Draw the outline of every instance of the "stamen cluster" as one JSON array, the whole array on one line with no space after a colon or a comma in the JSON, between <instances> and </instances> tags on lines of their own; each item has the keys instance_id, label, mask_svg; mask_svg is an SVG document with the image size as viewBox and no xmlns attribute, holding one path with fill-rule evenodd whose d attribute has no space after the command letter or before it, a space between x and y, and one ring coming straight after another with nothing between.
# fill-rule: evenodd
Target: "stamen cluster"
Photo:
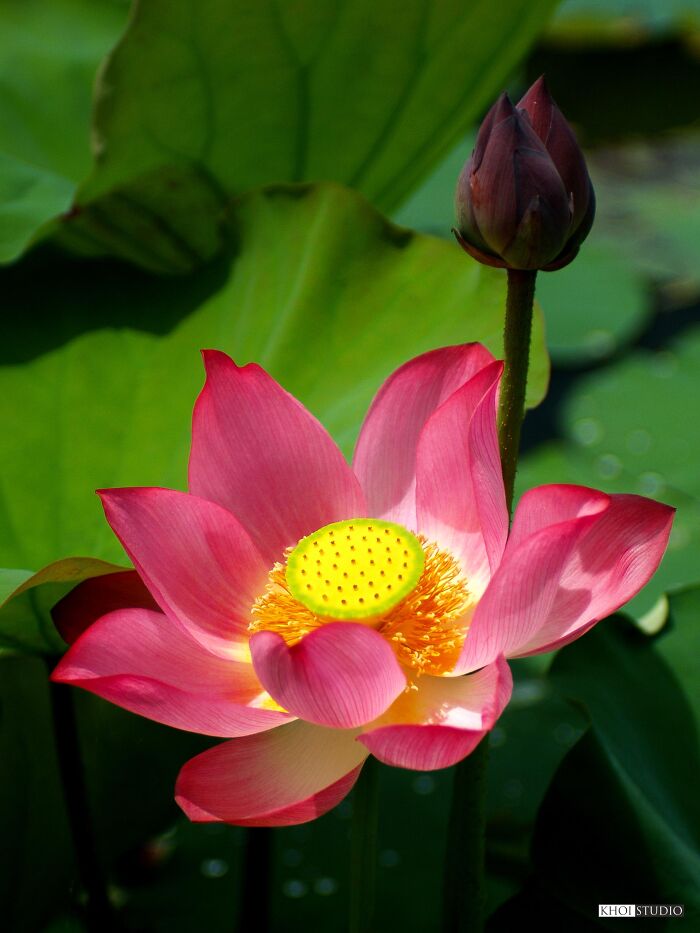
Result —
<instances>
[{"instance_id":1,"label":"stamen cluster","mask_svg":"<svg viewBox=\"0 0 700 933\"><path fill-rule=\"evenodd\" d=\"M464 642L473 607L473 601L460 566L453 556L422 536L417 536L425 556L423 570L414 589L386 614L370 620L360 619L356 621L371 625L390 641L399 661L419 673L438 675L449 672L455 665ZM275 564L270 572L265 592L255 602L252 608L253 619L249 627L251 633L265 630L278 632L291 647L314 629L335 620L317 614L297 599L289 590L286 560ZM295 549L289 548L287 558Z\"/></svg>"}]
</instances>

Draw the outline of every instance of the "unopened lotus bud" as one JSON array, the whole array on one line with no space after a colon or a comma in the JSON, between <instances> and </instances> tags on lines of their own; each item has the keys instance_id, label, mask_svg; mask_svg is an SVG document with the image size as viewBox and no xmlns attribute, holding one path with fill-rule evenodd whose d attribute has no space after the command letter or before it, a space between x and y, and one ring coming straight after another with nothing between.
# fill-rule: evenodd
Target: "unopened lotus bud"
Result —
<instances>
[{"instance_id":1,"label":"unopened lotus bud","mask_svg":"<svg viewBox=\"0 0 700 933\"><path fill-rule=\"evenodd\" d=\"M456 195L458 228L455 232L462 247L475 258L488 265L521 270L557 269L571 262L591 227L595 210L595 198L583 156L571 129L549 94L544 81L540 77L515 108L506 94L502 95L485 117L478 134L475 147L459 178Z\"/></svg>"}]
</instances>

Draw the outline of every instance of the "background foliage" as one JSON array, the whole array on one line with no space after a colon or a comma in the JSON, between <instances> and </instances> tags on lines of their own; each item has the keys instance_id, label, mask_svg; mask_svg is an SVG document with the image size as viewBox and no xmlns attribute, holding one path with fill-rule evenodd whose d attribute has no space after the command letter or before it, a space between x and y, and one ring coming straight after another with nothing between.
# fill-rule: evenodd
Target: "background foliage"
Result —
<instances>
[{"instance_id":1,"label":"background foliage","mask_svg":"<svg viewBox=\"0 0 700 933\"><path fill-rule=\"evenodd\" d=\"M598 902L683 902L688 924L700 919L697 794L700 630L700 449L691 414L700 397L700 137L698 127L700 5L694 0L446 0L441 1L173 0L4 0L0 4L0 274L6 325L0 351L0 414L5 441L0 490L0 682L0 902L9 931L81 931L75 860L58 770L47 674L62 643L50 620L50 607L79 580L126 564L92 493L99 486L156 484L183 488L192 403L203 379L197 350L216 345L242 362L257 359L322 418L348 454L369 400L385 375L409 356L445 343L479 339L499 354L504 276L470 262L450 240L453 185L486 105L507 84L515 94L543 71L586 148L600 203L597 223L576 264L541 279L528 404L542 401L552 360L550 394L527 418L519 487L568 481L654 496L679 508L663 569L620 618L609 621L556 656L517 662L515 696L491 738L488 856L490 929L505 931L533 916L540 930L599 930ZM141 720L85 694L75 697L88 795L101 862L125 930L230 930L235 923L247 834L231 827L193 826L180 819L170 796L177 769L208 740ZM451 773L417 774L386 768L382 772L379 929L436 930ZM324 929L345 908L349 800L315 824L274 831L273 930Z\"/></svg>"}]
</instances>

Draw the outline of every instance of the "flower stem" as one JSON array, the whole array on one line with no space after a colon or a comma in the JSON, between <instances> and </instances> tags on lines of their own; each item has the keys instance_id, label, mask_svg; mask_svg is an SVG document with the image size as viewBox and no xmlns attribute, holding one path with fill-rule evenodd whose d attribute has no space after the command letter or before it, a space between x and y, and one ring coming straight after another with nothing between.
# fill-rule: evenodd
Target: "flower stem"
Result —
<instances>
[{"instance_id":1,"label":"flower stem","mask_svg":"<svg viewBox=\"0 0 700 933\"><path fill-rule=\"evenodd\" d=\"M484 855L485 849L488 734L472 753L455 767L445 871L443 930L447 933L481 933L484 927L485 883ZM507 507L511 513L525 401L536 276L536 271L508 270L508 285L504 334L505 367L500 389L498 416L498 435Z\"/></svg>"},{"instance_id":2,"label":"flower stem","mask_svg":"<svg viewBox=\"0 0 700 933\"><path fill-rule=\"evenodd\" d=\"M65 803L81 884L86 896L84 919L89 933L113 933L117 928L115 914L107 893L107 885L98 853L88 803L88 794L83 766L76 716L73 689L61 684L50 682L49 689L57 756Z\"/></svg>"},{"instance_id":3,"label":"flower stem","mask_svg":"<svg viewBox=\"0 0 700 933\"><path fill-rule=\"evenodd\" d=\"M266 933L270 928L270 911L271 903L270 882L272 867L272 830L267 828L251 828L246 830L245 855L241 888L241 903L237 927L240 933L249 933L252 929L258 933Z\"/></svg>"},{"instance_id":4,"label":"flower stem","mask_svg":"<svg viewBox=\"0 0 700 933\"><path fill-rule=\"evenodd\" d=\"M352 800L353 810L351 837L351 879L349 925L349 933L373 933L375 900L379 802L379 776L380 766L377 760L370 755L364 766L354 791Z\"/></svg>"},{"instance_id":5,"label":"flower stem","mask_svg":"<svg viewBox=\"0 0 700 933\"><path fill-rule=\"evenodd\" d=\"M537 271L508 270L508 284L504 338L505 368L501 383L498 416L498 431L504 484L508 511L512 508L514 485L524 411L536 275Z\"/></svg>"},{"instance_id":6,"label":"flower stem","mask_svg":"<svg viewBox=\"0 0 700 933\"><path fill-rule=\"evenodd\" d=\"M485 831L486 827L486 778L488 754L488 735L486 735L472 753L454 768L452 799L444 876L443 933L479 933L483 930L485 897L484 874Z\"/></svg>"}]
</instances>

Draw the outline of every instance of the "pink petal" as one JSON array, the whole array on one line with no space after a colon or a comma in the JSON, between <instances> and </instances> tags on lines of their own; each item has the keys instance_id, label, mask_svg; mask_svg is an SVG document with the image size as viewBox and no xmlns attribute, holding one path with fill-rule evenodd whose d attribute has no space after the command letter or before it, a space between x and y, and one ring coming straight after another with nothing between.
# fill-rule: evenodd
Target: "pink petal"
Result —
<instances>
[{"instance_id":1,"label":"pink petal","mask_svg":"<svg viewBox=\"0 0 700 933\"><path fill-rule=\"evenodd\" d=\"M165 724L190 731L224 737L245 735L274 727L290 720L290 716L281 712L253 707L248 704L260 700L262 689L250 664L232 661L210 653L177 624L161 613L143 609L123 609L112 612L91 625L67 652L51 675L53 680L79 686L131 711Z\"/></svg>"},{"instance_id":2,"label":"pink petal","mask_svg":"<svg viewBox=\"0 0 700 933\"><path fill-rule=\"evenodd\" d=\"M150 591L162 609L186 627L192 636L209 648L225 655L237 650L236 645L247 645L250 609L255 599L265 589L268 569L244 528L232 514L218 505L185 493L159 488L109 489L100 493L108 520Z\"/></svg>"},{"instance_id":3,"label":"pink petal","mask_svg":"<svg viewBox=\"0 0 700 933\"><path fill-rule=\"evenodd\" d=\"M294 646L288 647L280 634L264 631L253 635L250 644L254 667L263 686L278 703L300 718L321 725L338 728L351 728L365 724L383 713L406 686L406 679L389 643L373 629L358 623L334 622L313 630Z\"/></svg>"},{"instance_id":4,"label":"pink petal","mask_svg":"<svg viewBox=\"0 0 700 933\"><path fill-rule=\"evenodd\" d=\"M129 570L84 580L76 586L53 607L50 614L62 638L71 645L92 623L102 616L120 608L144 608L156 610L158 606L136 571Z\"/></svg>"},{"instance_id":5,"label":"pink petal","mask_svg":"<svg viewBox=\"0 0 700 933\"><path fill-rule=\"evenodd\" d=\"M368 753L355 738L356 732L330 729L298 721L262 734L224 743L203 753L186 763L178 777L175 794L177 802L189 818L195 821L220 821L241 825L289 825L314 819L334 806L349 792Z\"/></svg>"},{"instance_id":6,"label":"pink petal","mask_svg":"<svg viewBox=\"0 0 700 933\"><path fill-rule=\"evenodd\" d=\"M369 514L399 523L412 530L417 530L415 500L416 455L420 434L429 417L459 388L494 359L488 350L480 344L468 344L433 350L406 363L391 375L380 388L367 414L358 439L353 465L366 496Z\"/></svg>"},{"instance_id":7,"label":"pink petal","mask_svg":"<svg viewBox=\"0 0 700 933\"><path fill-rule=\"evenodd\" d=\"M467 756L496 722L510 698L512 690L512 677L507 662L501 657L496 662L473 674L454 678L424 676L418 679L416 691L405 692L371 729L360 735L359 740L380 760L390 765L417 770L431 770L450 766Z\"/></svg>"},{"instance_id":8,"label":"pink petal","mask_svg":"<svg viewBox=\"0 0 700 933\"><path fill-rule=\"evenodd\" d=\"M642 497L622 495L609 496L584 487L546 486L531 491L522 498L503 560L476 609L457 670L475 670L502 653L509 657L542 652L574 638L632 598L650 578L661 560L670 532L673 509Z\"/></svg>"},{"instance_id":9,"label":"pink petal","mask_svg":"<svg viewBox=\"0 0 700 933\"><path fill-rule=\"evenodd\" d=\"M585 591L591 599L583 611L573 617L565 612L554 614L544 622L532 639L518 648L518 656L551 650L580 636L598 620L608 617L635 596L650 579L658 567L667 546L675 510L661 503L636 495L611 495L608 506L582 540L568 564L561 585L570 592ZM534 506L537 496L533 496L527 507ZM546 492L536 492L546 498Z\"/></svg>"},{"instance_id":10,"label":"pink petal","mask_svg":"<svg viewBox=\"0 0 700 933\"><path fill-rule=\"evenodd\" d=\"M248 820L242 819L237 821L238 826L261 826L274 827L296 825L316 819L335 807L350 793L356 783L362 769L362 763L330 786L298 803L271 813L264 817L254 817ZM211 817L203 812L199 820L194 814L190 818L194 821L210 821Z\"/></svg>"},{"instance_id":11,"label":"pink petal","mask_svg":"<svg viewBox=\"0 0 700 933\"><path fill-rule=\"evenodd\" d=\"M589 600L588 594L581 592L568 592L561 587L561 581L568 563L580 542L599 515L594 512L541 529L514 548L508 544L501 564L477 606L455 672L466 672L480 668L502 654L509 657L517 653L518 647L528 641L551 613L566 613L573 616L584 609ZM600 512L605 510L607 497L601 496L596 506Z\"/></svg>"},{"instance_id":12,"label":"pink petal","mask_svg":"<svg viewBox=\"0 0 700 933\"><path fill-rule=\"evenodd\" d=\"M284 550L308 534L331 522L366 515L364 499L357 480L337 447L320 423L260 367L252 364L240 368L226 355L217 351L204 351L207 379L194 410L192 448L189 466L189 489L195 494L219 503L234 513L245 526L269 565L283 559Z\"/></svg>"},{"instance_id":13,"label":"pink petal","mask_svg":"<svg viewBox=\"0 0 700 933\"><path fill-rule=\"evenodd\" d=\"M586 487L568 484L552 484L531 489L524 493L516 509L508 542L509 551L514 549L527 538L542 529L566 521L588 515L595 515L606 509L609 503L608 494Z\"/></svg>"},{"instance_id":14,"label":"pink petal","mask_svg":"<svg viewBox=\"0 0 700 933\"><path fill-rule=\"evenodd\" d=\"M418 448L416 501L418 528L424 534L461 558L472 592L480 595L500 562L507 538L508 516L503 485L496 422L496 400L503 364L495 361L482 369L468 382L452 394L427 422L420 437Z\"/></svg>"}]
</instances>

